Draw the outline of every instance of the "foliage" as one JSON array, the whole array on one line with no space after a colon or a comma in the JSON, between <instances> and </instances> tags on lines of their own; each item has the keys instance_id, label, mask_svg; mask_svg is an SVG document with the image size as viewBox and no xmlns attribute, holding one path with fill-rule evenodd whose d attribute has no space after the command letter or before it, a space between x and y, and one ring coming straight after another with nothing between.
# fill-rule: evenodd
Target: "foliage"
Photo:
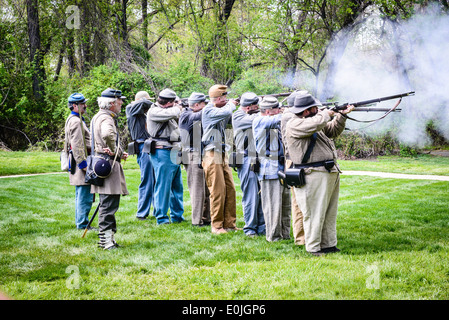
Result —
<instances>
[{"instance_id":1,"label":"foliage","mask_svg":"<svg viewBox=\"0 0 449 320\"><path fill-rule=\"evenodd\" d=\"M398 142L394 137L392 132L388 132L384 134L372 137L366 134L355 131L345 131L344 133L335 139L335 145L338 150L341 150L342 155L351 158L361 158L374 157L380 155L391 155L398 154L400 147Z\"/></svg>"},{"instance_id":2,"label":"foliage","mask_svg":"<svg viewBox=\"0 0 449 320\"><path fill-rule=\"evenodd\" d=\"M138 90L146 90L152 95L168 86L184 97L195 91L205 92L212 83L227 83L236 94L251 90L261 94L299 88L316 92L320 75L332 77L331 69L337 65L329 62L340 58L328 49L331 44L339 39L340 31L355 24L367 14L367 5L376 6L386 17L408 19L415 8L413 0L389 1L333 1L285 1L263 0L251 1L241 0L193 1L188 0L151 2L122 0L111 3L105 0L95 1L22 1L0 0L3 9L0 19L0 124L0 140L13 150L23 150L31 144L46 145L50 150L57 148L67 110L65 100L72 92L79 91L89 98L89 116L94 111L96 97L107 87L118 87L131 100ZM35 25L40 27L40 46L37 51L44 56L45 77L37 77L44 89L43 99L37 98L33 88L33 80L37 72L32 63L27 15L27 6L31 3L38 3L39 19ZM280 81L277 76L282 71L289 77ZM76 11L67 11L69 4Z\"/></svg>"},{"instance_id":3,"label":"foliage","mask_svg":"<svg viewBox=\"0 0 449 320\"><path fill-rule=\"evenodd\" d=\"M272 94L291 91L290 89L283 84L283 77L284 73L282 69L276 68L266 70L250 69L242 73L242 75L233 83L232 88L231 96L236 95L240 95L245 92L250 91L260 95Z\"/></svg>"},{"instance_id":4,"label":"foliage","mask_svg":"<svg viewBox=\"0 0 449 320\"><path fill-rule=\"evenodd\" d=\"M181 56L176 59L176 63L170 64L162 73L158 75L160 84L161 82L164 87L168 87L175 91L180 98L189 97L192 92L201 92L207 94L209 88L214 84L212 80L201 75L199 71L195 66L193 62L186 57Z\"/></svg>"},{"instance_id":5,"label":"foliage","mask_svg":"<svg viewBox=\"0 0 449 320\"><path fill-rule=\"evenodd\" d=\"M432 142L432 146L438 146L447 147L449 146L449 142L440 131L436 125L436 121L430 120L426 125L426 131L430 138Z\"/></svg>"}]
</instances>

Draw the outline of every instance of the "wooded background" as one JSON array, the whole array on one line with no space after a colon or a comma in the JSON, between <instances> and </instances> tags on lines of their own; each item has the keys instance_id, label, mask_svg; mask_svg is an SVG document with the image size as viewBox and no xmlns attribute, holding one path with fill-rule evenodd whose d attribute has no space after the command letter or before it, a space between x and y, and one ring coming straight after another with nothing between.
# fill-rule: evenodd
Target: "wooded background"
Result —
<instances>
[{"instance_id":1,"label":"wooded background","mask_svg":"<svg viewBox=\"0 0 449 320\"><path fill-rule=\"evenodd\" d=\"M175 90L180 97L187 97L193 91L206 92L213 83L222 83L231 87L231 96L250 90L260 95L297 89L307 89L323 100L334 98L333 83L336 69L346 46L350 39L349 34L374 12L378 13L385 25L394 28L411 17L416 12L436 3L442 14L447 14L449 6L447 1L377 0L305 0L301 1L247 0L103 0L96 1L78 0L0 0L0 142L6 149L21 150L37 145L49 150L56 150L62 146L64 122L68 113L67 98L72 92L82 92L88 99L88 118L97 112L96 98L108 87L120 89L128 98L124 105L132 101L137 91L146 90L153 96L166 87ZM408 70L404 67L400 53L395 58L395 67L406 79ZM307 85L297 78L300 71L303 78L308 78Z\"/></svg>"}]
</instances>

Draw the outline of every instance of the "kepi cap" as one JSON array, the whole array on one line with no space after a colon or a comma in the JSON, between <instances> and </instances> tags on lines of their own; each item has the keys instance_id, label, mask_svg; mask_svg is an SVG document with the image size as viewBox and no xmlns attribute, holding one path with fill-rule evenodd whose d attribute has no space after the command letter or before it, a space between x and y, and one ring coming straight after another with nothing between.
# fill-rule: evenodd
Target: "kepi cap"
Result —
<instances>
[{"instance_id":1,"label":"kepi cap","mask_svg":"<svg viewBox=\"0 0 449 320\"><path fill-rule=\"evenodd\" d=\"M114 89L110 88L108 88L101 93L101 97L112 98L126 99L126 97L124 96L122 96L122 92L119 90Z\"/></svg>"},{"instance_id":2,"label":"kepi cap","mask_svg":"<svg viewBox=\"0 0 449 320\"><path fill-rule=\"evenodd\" d=\"M205 95L202 93L197 92L193 92L188 99L188 103L192 105L193 104L203 102L203 101L207 103L210 101L208 100L207 100Z\"/></svg>"},{"instance_id":3,"label":"kepi cap","mask_svg":"<svg viewBox=\"0 0 449 320\"><path fill-rule=\"evenodd\" d=\"M278 108L280 104L277 98L273 96L264 96L262 100L259 105L260 109L265 109L263 110L269 109Z\"/></svg>"},{"instance_id":4,"label":"kepi cap","mask_svg":"<svg viewBox=\"0 0 449 320\"><path fill-rule=\"evenodd\" d=\"M69 96L68 101L69 104L76 103L85 103L88 99L85 98L83 94L79 93L74 93Z\"/></svg>"},{"instance_id":5,"label":"kepi cap","mask_svg":"<svg viewBox=\"0 0 449 320\"><path fill-rule=\"evenodd\" d=\"M158 97L166 99L176 99L177 97L176 93L172 90L168 88L165 89L164 89L159 93Z\"/></svg>"},{"instance_id":6,"label":"kepi cap","mask_svg":"<svg viewBox=\"0 0 449 320\"><path fill-rule=\"evenodd\" d=\"M244 92L240 98L240 105L244 107L252 105L260 103L259 102L259 98L255 93L251 92Z\"/></svg>"},{"instance_id":7,"label":"kepi cap","mask_svg":"<svg viewBox=\"0 0 449 320\"><path fill-rule=\"evenodd\" d=\"M214 85L210 88L208 93L210 98L216 98L227 94L227 86L225 85L217 84L215 85Z\"/></svg>"}]
</instances>

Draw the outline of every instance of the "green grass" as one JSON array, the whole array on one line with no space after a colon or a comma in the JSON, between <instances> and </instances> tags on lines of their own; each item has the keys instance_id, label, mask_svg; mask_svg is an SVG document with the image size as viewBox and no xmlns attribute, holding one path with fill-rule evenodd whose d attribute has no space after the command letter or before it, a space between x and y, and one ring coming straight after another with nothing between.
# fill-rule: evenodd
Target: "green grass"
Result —
<instances>
[{"instance_id":1,"label":"green grass","mask_svg":"<svg viewBox=\"0 0 449 320\"><path fill-rule=\"evenodd\" d=\"M139 174L133 157L125 163L125 174L130 195L121 198L120 208L116 215L118 227L116 238L122 248L112 251L104 251L97 248L96 232L88 232L86 238L81 239L82 232L74 228L74 187L69 186L67 174L1 178L0 184L0 290L17 299L45 300L136 299L215 299L275 300L326 299L365 300L417 299L449 300L449 182L424 180L402 180L357 176L342 176L338 221L338 247L343 251L318 258L308 255L302 247L295 246L292 239L269 244L263 237L247 238L240 232L217 236L211 234L208 228L191 227L189 194L183 170L185 215L187 221L180 224L157 226L154 218L146 221L135 220ZM425 174L419 170L438 172L439 163L421 159L422 163L414 168L415 173ZM239 181L235 173L237 196L237 225L243 227ZM347 167L347 162L341 164L342 170L359 170ZM389 171L384 162L378 171ZM390 167L396 167L395 159L389 159ZM9 159L15 157L1 154ZM43 168L52 166L44 163Z\"/></svg>"},{"instance_id":2,"label":"green grass","mask_svg":"<svg viewBox=\"0 0 449 320\"><path fill-rule=\"evenodd\" d=\"M429 155L419 155L415 157L381 156L374 160L340 160L338 161L342 169L345 170L386 172L397 173L416 174L439 175L449 175L449 157L445 157Z\"/></svg>"}]
</instances>

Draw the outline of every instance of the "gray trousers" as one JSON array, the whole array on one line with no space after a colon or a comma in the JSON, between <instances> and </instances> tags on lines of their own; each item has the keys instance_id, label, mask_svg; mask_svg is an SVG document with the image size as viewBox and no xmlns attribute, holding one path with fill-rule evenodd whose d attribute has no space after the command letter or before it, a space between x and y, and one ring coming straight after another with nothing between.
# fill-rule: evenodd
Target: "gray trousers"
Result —
<instances>
[{"instance_id":1,"label":"gray trousers","mask_svg":"<svg viewBox=\"0 0 449 320\"><path fill-rule=\"evenodd\" d=\"M188 157L189 163L184 165L187 175L187 182L190 195L192 215L191 214L192 224L197 225L210 224L210 201L209 197L210 195L205 181L204 170L197 165L201 163L198 152L189 152Z\"/></svg>"},{"instance_id":2,"label":"gray trousers","mask_svg":"<svg viewBox=\"0 0 449 320\"><path fill-rule=\"evenodd\" d=\"M266 228L266 240L270 242L290 238L291 207L291 199L290 190L281 185L278 179L260 180L261 192L261 197L262 207Z\"/></svg>"},{"instance_id":3,"label":"gray trousers","mask_svg":"<svg viewBox=\"0 0 449 320\"><path fill-rule=\"evenodd\" d=\"M116 230L116 223L115 214L119 207L120 199L120 195L99 194L100 201L99 206L98 216L99 222L99 232L103 232L111 229L115 234Z\"/></svg>"},{"instance_id":4,"label":"gray trousers","mask_svg":"<svg viewBox=\"0 0 449 320\"><path fill-rule=\"evenodd\" d=\"M240 185L242 192L242 199L243 215L245 223L243 230L245 234L250 235L257 234L261 235L265 234L265 224L262 207L260 196L260 187L257 175L254 171L251 170L251 158L247 156L244 156L242 165L237 170L240 181Z\"/></svg>"}]
</instances>

